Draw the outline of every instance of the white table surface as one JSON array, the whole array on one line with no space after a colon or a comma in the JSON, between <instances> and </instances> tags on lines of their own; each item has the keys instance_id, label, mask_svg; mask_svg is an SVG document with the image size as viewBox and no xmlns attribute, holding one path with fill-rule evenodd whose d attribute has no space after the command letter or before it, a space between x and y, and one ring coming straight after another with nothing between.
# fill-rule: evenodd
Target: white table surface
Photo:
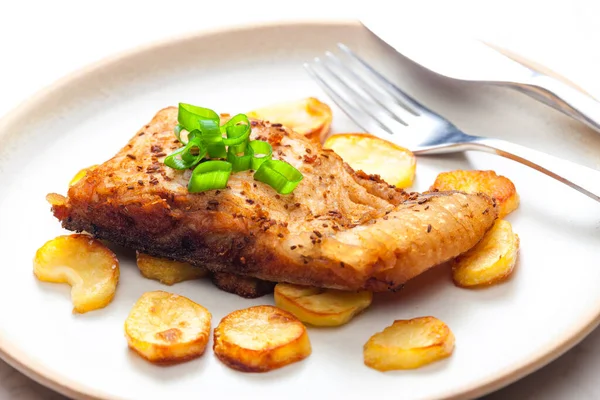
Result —
<instances>
[{"instance_id":1,"label":"white table surface","mask_svg":"<svg viewBox=\"0 0 600 400\"><path fill-rule=\"evenodd\" d=\"M231 24L275 20L314 19L354 19L369 6L371 11L387 11L384 6L376 7L377 1L343 1L343 8L325 0L305 0L301 2L220 0L212 3L204 0L184 1L147 1L107 0L99 2L64 0L16 1L0 0L0 116L5 114L36 91L68 73L102 57L159 39L199 29ZM452 21L454 27L468 34L508 47L548 66L580 85L595 96L600 97L600 27L597 22L600 6L598 0L501 0L411 1L395 0L399 20L406 18L438 19L441 23ZM597 372L600 368L600 330L596 330L576 347L544 368L486 398L491 400L508 399L600 399L600 383L597 379ZM65 398L29 379L0 360L0 399L51 400Z\"/></svg>"}]
</instances>

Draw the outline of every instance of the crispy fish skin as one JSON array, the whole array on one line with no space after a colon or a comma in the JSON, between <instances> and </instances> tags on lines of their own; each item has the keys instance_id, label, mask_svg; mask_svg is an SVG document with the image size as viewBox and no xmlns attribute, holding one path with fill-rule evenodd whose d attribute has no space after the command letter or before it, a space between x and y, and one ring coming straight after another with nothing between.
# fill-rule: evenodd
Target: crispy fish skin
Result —
<instances>
[{"instance_id":1,"label":"crispy fish skin","mask_svg":"<svg viewBox=\"0 0 600 400\"><path fill-rule=\"evenodd\" d=\"M272 144L274 158L287 161L303 172L304 178L291 195L279 195L267 185L254 180L252 170L232 174L226 189L191 194L186 190L190 171L177 171L163 165L164 156L181 146L172 134L177 118L177 108L169 107L160 111L112 158L92 171L69 189L66 199L51 193L54 214L67 230L86 231L96 236L151 255L170 258L203 266L214 272L226 272L253 277L273 282L284 282L339 289L383 291L396 288L413 277L470 249L481 239L497 217L495 201L485 195L454 192L411 194L389 186L378 178L355 172L336 154L283 127L253 120L252 139L268 140Z\"/></svg>"},{"instance_id":2,"label":"crispy fish skin","mask_svg":"<svg viewBox=\"0 0 600 400\"><path fill-rule=\"evenodd\" d=\"M274 291L275 283L266 281L251 277L238 275L226 272L213 272L211 275L211 279L215 286L224 291L246 298L256 298L261 297Z\"/></svg>"}]
</instances>

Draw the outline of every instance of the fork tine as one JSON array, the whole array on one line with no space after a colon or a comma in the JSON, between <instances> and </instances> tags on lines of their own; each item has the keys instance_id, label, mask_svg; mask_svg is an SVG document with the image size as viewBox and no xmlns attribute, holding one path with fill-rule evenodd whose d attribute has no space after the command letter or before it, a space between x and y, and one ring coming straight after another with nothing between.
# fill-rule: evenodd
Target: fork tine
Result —
<instances>
[{"instance_id":1,"label":"fork tine","mask_svg":"<svg viewBox=\"0 0 600 400\"><path fill-rule=\"evenodd\" d=\"M315 57L315 64L320 65L322 69L327 71L330 77L330 81L334 80L339 88L336 94L340 97L345 97L350 99L353 104L371 117L393 134L395 127L402 127L408 125L401 118L385 108L380 107L378 111L374 109L372 100L370 100L371 96L367 96L362 92L354 88L346 77L342 77L343 71L337 70L328 63ZM386 124L382 121L382 117L387 120L390 124ZM334 88L330 86L333 91Z\"/></svg>"},{"instance_id":2,"label":"fork tine","mask_svg":"<svg viewBox=\"0 0 600 400\"><path fill-rule=\"evenodd\" d=\"M385 136L392 134L391 130L381 123L378 119L373 117L364 111L351 104L343 98L336 92L322 75L313 67L307 63L302 64L307 71L311 75L334 102L359 126L365 131L376 135ZM315 63L322 64L318 58L315 58Z\"/></svg>"},{"instance_id":3,"label":"fork tine","mask_svg":"<svg viewBox=\"0 0 600 400\"><path fill-rule=\"evenodd\" d=\"M386 114L391 118L404 125L407 125L408 120L414 117L414 111L408 109L401 103L399 108L398 103L394 101L396 111L392 111L388 105L377 96L373 94L372 86L354 71L343 64L340 59L330 52L328 50L325 54L332 63L335 64L336 68L351 78L351 82L359 87L362 94L348 86L348 82L342 82L341 76L339 74L335 74L339 81L343 85L350 91L366 100L377 103L381 109ZM369 104L363 104L363 107L368 109Z\"/></svg>"},{"instance_id":4,"label":"fork tine","mask_svg":"<svg viewBox=\"0 0 600 400\"><path fill-rule=\"evenodd\" d=\"M364 60L358 56L348 47L342 43L338 43L338 47L350 58L356 61L360 64L373 76L381 83L384 90L400 102L405 104L410 111L411 108L414 115L419 115L419 111L426 111L431 112L430 110L411 97L382 75Z\"/></svg>"}]
</instances>

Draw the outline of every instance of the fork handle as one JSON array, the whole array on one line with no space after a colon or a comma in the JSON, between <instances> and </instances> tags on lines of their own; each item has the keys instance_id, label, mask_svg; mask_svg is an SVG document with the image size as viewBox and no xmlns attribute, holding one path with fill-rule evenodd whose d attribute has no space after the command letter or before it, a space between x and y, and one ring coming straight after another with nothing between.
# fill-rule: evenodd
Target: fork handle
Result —
<instances>
[{"instance_id":1,"label":"fork handle","mask_svg":"<svg viewBox=\"0 0 600 400\"><path fill-rule=\"evenodd\" d=\"M480 150L496 154L519 162L546 174L590 197L595 200L600 202L600 171L559 158L542 152L502 140L489 138L477 138L466 146L473 150Z\"/></svg>"},{"instance_id":2,"label":"fork handle","mask_svg":"<svg viewBox=\"0 0 600 400\"><path fill-rule=\"evenodd\" d=\"M583 123L596 131L600 132L600 103L590 96L585 94L580 91L561 81L550 76L540 74L536 74L525 84L516 83L514 85L518 90L543 103Z\"/></svg>"}]
</instances>

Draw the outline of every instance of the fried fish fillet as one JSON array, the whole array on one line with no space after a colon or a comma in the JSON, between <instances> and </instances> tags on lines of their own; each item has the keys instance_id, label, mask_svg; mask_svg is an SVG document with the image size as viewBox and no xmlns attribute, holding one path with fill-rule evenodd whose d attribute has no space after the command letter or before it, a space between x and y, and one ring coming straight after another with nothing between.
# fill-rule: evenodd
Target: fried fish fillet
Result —
<instances>
[{"instance_id":1,"label":"fried fish fillet","mask_svg":"<svg viewBox=\"0 0 600 400\"><path fill-rule=\"evenodd\" d=\"M275 282L266 281L251 277L234 274L226 272L213 272L211 275L211 280L215 286L224 291L246 298L257 298L274 292Z\"/></svg>"},{"instance_id":2,"label":"fried fish fillet","mask_svg":"<svg viewBox=\"0 0 600 400\"><path fill-rule=\"evenodd\" d=\"M172 134L177 118L177 108L169 107L160 111L112 158L88 173L69 189L66 197L54 193L48 196L54 214L67 230L88 232L95 236L147 254L174 259L205 267L214 272L227 272L266 280L348 290L365 289L375 291L393 290L415 276L472 248L492 225L497 216L497 209L493 200L485 195L456 192L409 193L389 186L378 178L354 171L335 153L278 124L252 120L252 139L268 140L273 147L273 158L287 161L303 173L304 178L291 195L279 195L269 185L253 180L253 171L232 173L227 189L188 194L187 185L190 171L178 171L163 165L164 156L181 146Z\"/></svg>"}]
</instances>

